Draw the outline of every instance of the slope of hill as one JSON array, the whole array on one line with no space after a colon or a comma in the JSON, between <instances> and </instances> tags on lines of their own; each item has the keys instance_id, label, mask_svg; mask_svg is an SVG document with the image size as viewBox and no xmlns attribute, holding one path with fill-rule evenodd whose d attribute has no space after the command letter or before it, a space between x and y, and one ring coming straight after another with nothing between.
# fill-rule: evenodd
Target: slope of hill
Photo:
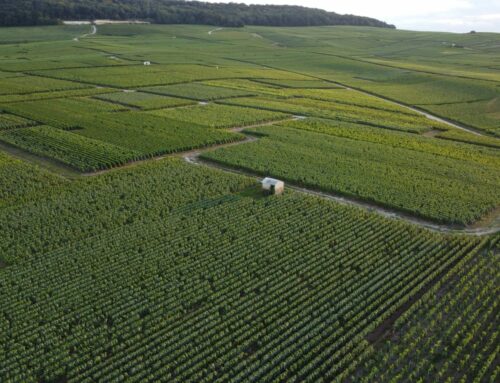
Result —
<instances>
[{"instance_id":1,"label":"slope of hill","mask_svg":"<svg viewBox=\"0 0 500 383\"><path fill-rule=\"evenodd\" d=\"M498 34L447 34L347 26L294 28L254 26L235 28L200 25L116 24L0 28L0 382L24 383L137 382L345 382L498 382L500 210L500 58ZM283 195L263 193L258 178L265 176L287 181Z\"/></svg>"}]
</instances>

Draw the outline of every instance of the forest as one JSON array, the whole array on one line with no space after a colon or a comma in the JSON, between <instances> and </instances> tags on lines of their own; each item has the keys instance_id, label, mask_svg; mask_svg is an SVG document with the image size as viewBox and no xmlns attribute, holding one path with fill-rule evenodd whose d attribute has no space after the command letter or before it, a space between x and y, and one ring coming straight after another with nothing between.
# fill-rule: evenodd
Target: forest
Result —
<instances>
[{"instance_id":1,"label":"forest","mask_svg":"<svg viewBox=\"0 0 500 383\"><path fill-rule=\"evenodd\" d=\"M394 26L372 18L350 15L343 15L318 9L294 6L247 5L234 3L226 4L216 4L194 1L164 0L13 0L0 0L0 26L56 25L63 20L79 20L110 19L114 20L139 19L161 24L194 24L213 25L231 27L241 27L245 25L280 26L312 26L335 25L350 25L394 28Z\"/></svg>"}]
</instances>

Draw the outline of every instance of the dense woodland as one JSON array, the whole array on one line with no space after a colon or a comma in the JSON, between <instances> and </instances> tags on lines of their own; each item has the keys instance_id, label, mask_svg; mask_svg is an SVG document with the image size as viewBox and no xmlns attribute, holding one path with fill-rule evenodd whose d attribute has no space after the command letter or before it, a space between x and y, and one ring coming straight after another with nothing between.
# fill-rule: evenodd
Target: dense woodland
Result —
<instances>
[{"instance_id":1,"label":"dense woodland","mask_svg":"<svg viewBox=\"0 0 500 383\"><path fill-rule=\"evenodd\" d=\"M84 19L88 20L99 19L140 19L163 24L202 24L237 27L247 25L286 26L352 25L356 25L393 28L395 27L375 19L351 15L341 15L323 10L294 6L247 5L234 3L228 4L215 4L193 1L159 0L8 0L0 0L0 26L12 26L56 24L63 20Z\"/></svg>"}]
</instances>

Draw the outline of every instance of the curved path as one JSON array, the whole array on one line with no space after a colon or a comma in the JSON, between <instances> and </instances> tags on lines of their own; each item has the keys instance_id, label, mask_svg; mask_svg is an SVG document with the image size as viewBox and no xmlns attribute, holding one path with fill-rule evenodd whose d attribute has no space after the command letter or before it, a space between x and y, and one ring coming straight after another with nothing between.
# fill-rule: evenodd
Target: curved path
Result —
<instances>
[{"instance_id":1,"label":"curved path","mask_svg":"<svg viewBox=\"0 0 500 383\"><path fill-rule=\"evenodd\" d=\"M353 88L346 85L340 83L334 82L334 83L343 87L347 89L361 93L365 95L370 96L381 99L389 103L405 108L414 112L422 115L430 119L435 121L440 122L449 126L478 136L482 136L490 138L492 137L482 133L477 130L446 119L432 114L424 110L417 107L408 105L380 95L379 94L375 94L359 88Z\"/></svg>"},{"instance_id":2,"label":"curved path","mask_svg":"<svg viewBox=\"0 0 500 383\"><path fill-rule=\"evenodd\" d=\"M220 28L221 27L208 31L208 35L212 35L214 33L218 31L220 31L224 28Z\"/></svg>"},{"instance_id":3,"label":"curved path","mask_svg":"<svg viewBox=\"0 0 500 383\"><path fill-rule=\"evenodd\" d=\"M64 178L73 180L83 177L95 177L122 168L131 167L154 160L160 160L167 157L181 157L187 162L195 165L212 167L224 171L254 178L259 181L262 177L258 174L222 165L218 163L203 160L199 157L204 153L226 147L235 146L257 141L259 138L248 134L244 140L197 149L188 151L162 155L152 158L132 162L122 166L88 173L81 173L64 164L52 159L30 153L7 144L0 142L0 150L7 152L14 157L37 164ZM473 227L464 227L440 224L417 217L413 215L358 199L327 192L306 188L287 182L287 187L298 192L352 206L376 213L390 219L398 219L436 232L456 234L463 234L481 236L500 233L500 219L499 215L500 209L495 210L488 219L478 223ZM247 128L272 125L282 121L272 122L230 129L234 132L241 132ZM302 117L294 117L297 119Z\"/></svg>"},{"instance_id":4,"label":"curved path","mask_svg":"<svg viewBox=\"0 0 500 383\"><path fill-rule=\"evenodd\" d=\"M495 234L500 232L500 227L496 223L490 226L476 227L462 227L454 225L447 225L435 223L398 210L382 206L355 198L342 196L338 194L311 189L300 186L287 182L287 187L295 191L317 197L334 201L341 204L361 208L365 210L379 214L387 218L401 220L437 232L455 234L463 234L481 236ZM232 173L248 176L257 179L263 178L259 174L227 166L214 162L201 159L200 156L206 152L215 150L225 146L235 146L257 141L259 138L252 136L248 136L245 140L229 144L215 146L207 148L176 154L181 157L187 162L192 164L206 166ZM243 128L238 128L233 130L242 132ZM493 214L497 215L496 210Z\"/></svg>"},{"instance_id":5,"label":"curved path","mask_svg":"<svg viewBox=\"0 0 500 383\"><path fill-rule=\"evenodd\" d=\"M350 86L344 83L321 77L311 74L290 70L268 65L264 65L253 61L228 58L230 60L246 63L270 69L278 70L298 75L306 76L312 78L334 84L350 90L358 92L368 96L374 97L404 108L425 116L430 119L436 121L446 124L451 127L465 131L478 136L483 136L489 138L493 137L475 129L447 119L435 115L418 107L412 106L390 98L356 87Z\"/></svg>"},{"instance_id":6,"label":"curved path","mask_svg":"<svg viewBox=\"0 0 500 383\"><path fill-rule=\"evenodd\" d=\"M89 33L85 34L82 35L73 39L75 41L79 41L79 39L84 38L89 36L94 35L97 33L97 26L95 24L91 24L91 29Z\"/></svg>"}]
</instances>

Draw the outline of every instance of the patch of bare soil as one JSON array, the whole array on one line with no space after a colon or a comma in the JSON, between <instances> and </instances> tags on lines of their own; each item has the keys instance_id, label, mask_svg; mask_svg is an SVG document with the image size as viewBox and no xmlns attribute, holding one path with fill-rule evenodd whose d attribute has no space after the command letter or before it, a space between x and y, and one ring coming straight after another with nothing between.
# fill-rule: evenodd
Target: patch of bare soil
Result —
<instances>
[{"instance_id":1,"label":"patch of bare soil","mask_svg":"<svg viewBox=\"0 0 500 383\"><path fill-rule=\"evenodd\" d=\"M429 137L435 137L439 134L443 132L443 130L437 129L432 129L428 131L422 133L422 136Z\"/></svg>"},{"instance_id":2,"label":"patch of bare soil","mask_svg":"<svg viewBox=\"0 0 500 383\"><path fill-rule=\"evenodd\" d=\"M470 225L469 226L470 229L478 229L488 227L496 227L500 226L500 206L498 206L478 221Z\"/></svg>"}]
</instances>

